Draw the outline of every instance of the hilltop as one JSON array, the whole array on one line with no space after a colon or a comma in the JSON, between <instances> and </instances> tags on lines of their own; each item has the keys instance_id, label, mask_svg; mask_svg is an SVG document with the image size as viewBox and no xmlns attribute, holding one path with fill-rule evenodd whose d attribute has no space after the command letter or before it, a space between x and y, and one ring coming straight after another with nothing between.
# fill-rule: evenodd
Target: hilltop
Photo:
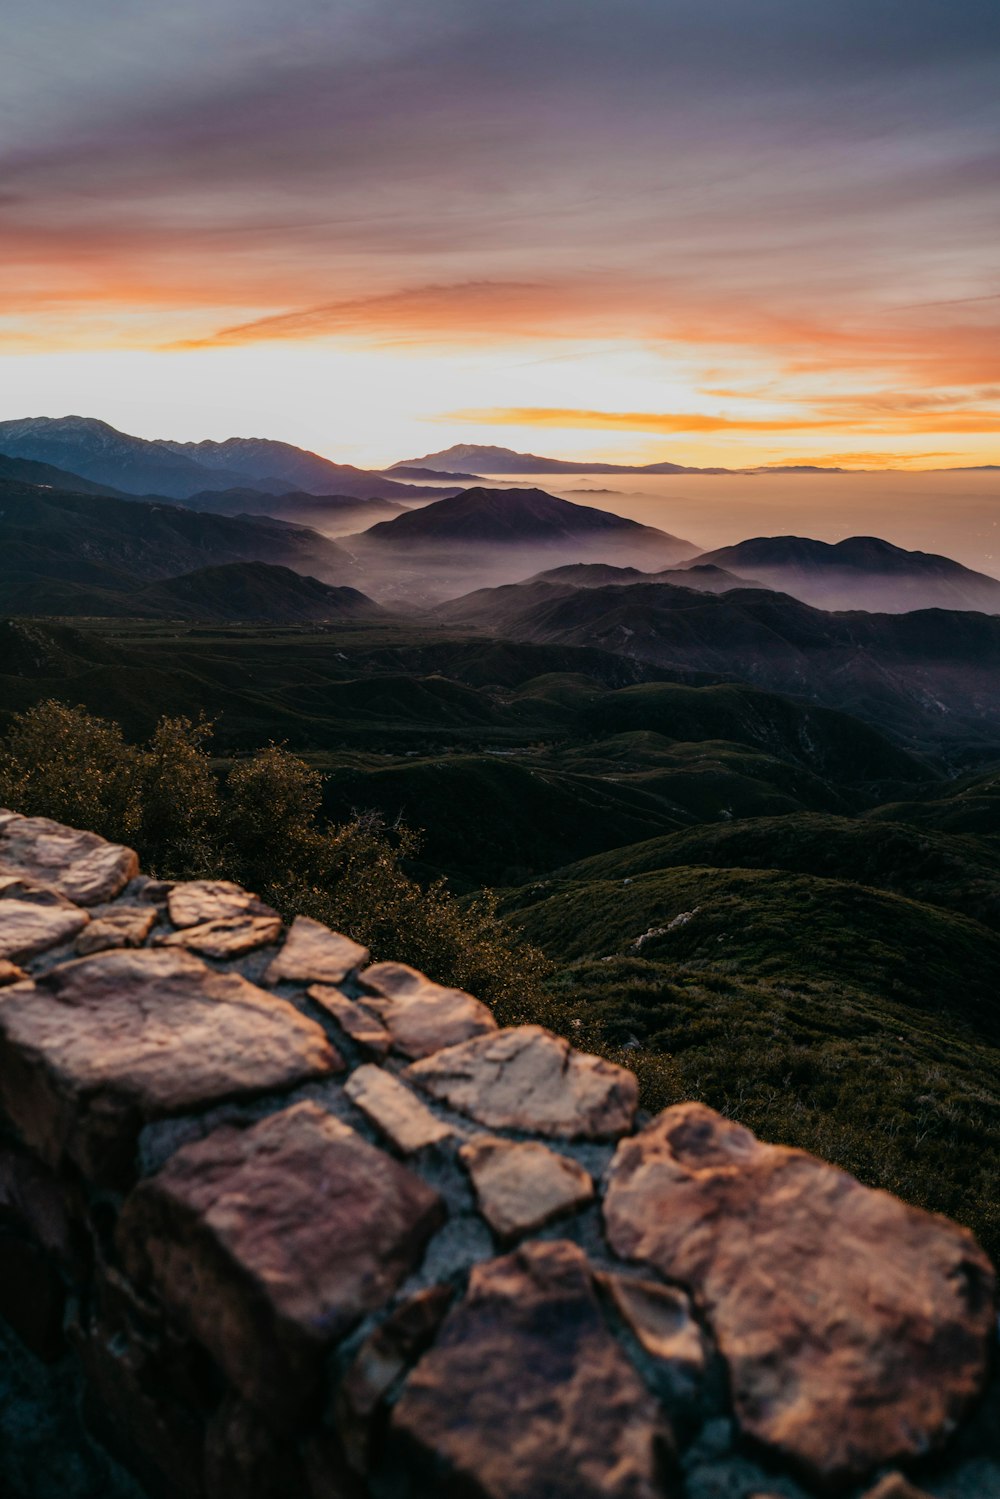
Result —
<instances>
[{"instance_id":1,"label":"hilltop","mask_svg":"<svg viewBox=\"0 0 1000 1499\"><path fill-rule=\"evenodd\" d=\"M903 549L877 537L855 536L834 544L796 536L754 538L700 555L695 562L748 572L767 586L787 592L821 608L874 610L878 612L900 612L932 608L1000 613L1000 582L941 555Z\"/></svg>"}]
</instances>

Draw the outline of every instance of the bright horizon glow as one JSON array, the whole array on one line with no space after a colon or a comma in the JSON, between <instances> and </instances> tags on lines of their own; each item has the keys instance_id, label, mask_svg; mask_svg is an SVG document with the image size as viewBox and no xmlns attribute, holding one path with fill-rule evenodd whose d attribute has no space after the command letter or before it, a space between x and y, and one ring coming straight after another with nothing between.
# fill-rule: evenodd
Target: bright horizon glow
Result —
<instances>
[{"instance_id":1,"label":"bright horizon glow","mask_svg":"<svg viewBox=\"0 0 1000 1499\"><path fill-rule=\"evenodd\" d=\"M737 467L777 464L931 468L1000 462L1000 198L996 184L1000 16L990 3L872 0L808 7L795 0L740 1L529 0L429 0L412 14L382 0L332 8L317 0L293 0L278 13L261 0L181 0L167 9L124 8L119 0L13 0L2 59L0 416L91 414L144 437L279 437L341 461L376 467L462 442L484 442L583 460Z\"/></svg>"}]
</instances>

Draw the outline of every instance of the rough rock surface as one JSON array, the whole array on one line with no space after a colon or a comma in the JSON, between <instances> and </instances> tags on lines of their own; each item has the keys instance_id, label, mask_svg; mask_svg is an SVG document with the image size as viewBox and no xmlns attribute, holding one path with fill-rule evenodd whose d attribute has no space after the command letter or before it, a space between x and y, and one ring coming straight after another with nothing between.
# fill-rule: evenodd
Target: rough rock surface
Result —
<instances>
[{"instance_id":1,"label":"rough rock surface","mask_svg":"<svg viewBox=\"0 0 1000 1499\"><path fill-rule=\"evenodd\" d=\"M282 924L279 916L260 916L238 915L218 918L189 926L163 937L159 944L165 946L180 946L204 956L219 959L238 957L259 947L275 942L281 934Z\"/></svg>"},{"instance_id":2,"label":"rough rock surface","mask_svg":"<svg viewBox=\"0 0 1000 1499\"><path fill-rule=\"evenodd\" d=\"M150 932L158 914L155 905L124 905L92 918L89 924L76 939L75 950L79 955L86 955L111 948L142 946Z\"/></svg>"},{"instance_id":3,"label":"rough rock surface","mask_svg":"<svg viewBox=\"0 0 1000 1499\"><path fill-rule=\"evenodd\" d=\"M78 904L87 906L114 898L139 871L138 858L133 850L107 842L94 834L71 829L44 818L24 817L6 810L0 813L0 874L23 875L53 887Z\"/></svg>"},{"instance_id":4,"label":"rough rock surface","mask_svg":"<svg viewBox=\"0 0 1000 1499\"><path fill-rule=\"evenodd\" d=\"M840 1481L894 1461L922 1455L946 1440L985 1381L993 1313L993 1271L969 1232L872 1189L802 1151L760 1143L752 1133L693 1102L669 1109L636 1137L620 1144L610 1171L605 1213L610 1246L623 1257L645 1261L691 1290L711 1325L729 1372L736 1415L742 1429L822 1481Z\"/></svg>"},{"instance_id":5,"label":"rough rock surface","mask_svg":"<svg viewBox=\"0 0 1000 1499\"><path fill-rule=\"evenodd\" d=\"M595 1139L618 1138L631 1127L637 1106L638 1086L634 1074L600 1058L575 1051L568 1042L539 1026L531 1025L503 1030L444 1050L411 1065L405 1075L428 1093L491 1129L509 1128L553 1136Z\"/></svg>"},{"instance_id":6,"label":"rough rock surface","mask_svg":"<svg viewBox=\"0 0 1000 1499\"><path fill-rule=\"evenodd\" d=\"M99 1180L118 1180L129 1168L137 1134L144 1122L228 1098L280 1088L329 1073L343 1064L319 1028L292 1007L234 974L214 972L189 952L162 950L117 950L71 961L42 975L35 984L24 983L7 988L0 1010L0 1103L31 1146L52 1166L68 1156L87 1174Z\"/></svg>"},{"instance_id":7,"label":"rough rock surface","mask_svg":"<svg viewBox=\"0 0 1000 1499\"><path fill-rule=\"evenodd\" d=\"M478 1135L461 1147L460 1156L472 1179L479 1207L490 1226L503 1239L511 1239L538 1229L562 1214L573 1211L589 1202L594 1194L593 1182L589 1174L576 1162L551 1150L538 1142L512 1142L501 1137Z\"/></svg>"},{"instance_id":8,"label":"rough rock surface","mask_svg":"<svg viewBox=\"0 0 1000 1499\"><path fill-rule=\"evenodd\" d=\"M659 1410L602 1320L585 1254L572 1243L528 1244L509 1256L473 1268L465 1298L449 1315L435 1346L415 1368L393 1413L392 1426L405 1458L432 1471L442 1498L517 1499L543 1494L548 1499L659 1499L672 1491L658 1482L670 1436Z\"/></svg>"},{"instance_id":9,"label":"rough rock surface","mask_svg":"<svg viewBox=\"0 0 1000 1499\"><path fill-rule=\"evenodd\" d=\"M442 1049L497 1030L496 1022L487 1007L464 991L435 984L418 971L402 963L382 962L371 966L359 975L359 981L371 996L364 1001L382 1020L390 1034L393 1050L410 1059L424 1058Z\"/></svg>"},{"instance_id":10,"label":"rough rock surface","mask_svg":"<svg viewBox=\"0 0 1000 1499\"><path fill-rule=\"evenodd\" d=\"M345 1034L367 1053L382 1058L388 1053L391 1043L390 1034L380 1020L363 1005L354 1001L333 986L316 984L308 989L309 997L335 1019Z\"/></svg>"},{"instance_id":11,"label":"rough rock surface","mask_svg":"<svg viewBox=\"0 0 1000 1499\"><path fill-rule=\"evenodd\" d=\"M1000 1492L1000 1376L976 1399L993 1353L991 1270L966 1232L885 1196L801 1152L766 1145L698 1104L671 1109L634 1136L636 1078L535 1026L500 1032L479 1002L399 964L367 964L364 947L300 917L279 952L280 917L232 882L135 879L131 852L53 824L0 811L0 949L29 955L0 961L0 1490L19 1499L523 1499L672 1499L785 1499L996 1499Z\"/></svg>"},{"instance_id":12,"label":"rough rock surface","mask_svg":"<svg viewBox=\"0 0 1000 1499\"><path fill-rule=\"evenodd\" d=\"M260 901L258 897L230 881L197 880L173 884L167 892L167 906L171 922L178 928L191 927L211 922L254 917L275 918L277 913Z\"/></svg>"},{"instance_id":13,"label":"rough rock surface","mask_svg":"<svg viewBox=\"0 0 1000 1499\"><path fill-rule=\"evenodd\" d=\"M392 1143L404 1153L411 1153L450 1137L453 1131L435 1116L407 1086L389 1073L374 1065L366 1064L357 1068L345 1084L345 1093L371 1122L375 1124Z\"/></svg>"},{"instance_id":14,"label":"rough rock surface","mask_svg":"<svg viewBox=\"0 0 1000 1499\"><path fill-rule=\"evenodd\" d=\"M158 1175L140 1184L128 1199L119 1226L119 1243L133 1277L151 1276L165 1303L184 1319L248 1400L285 1412L307 1396L319 1377L322 1352L371 1309L383 1304L420 1258L424 1245L445 1216L441 1198L419 1179L314 1103L302 1102L244 1130L224 1127L177 1152Z\"/></svg>"},{"instance_id":15,"label":"rough rock surface","mask_svg":"<svg viewBox=\"0 0 1000 1499\"><path fill-rule=\"evenodd\" d=\"M366 963L369 955L367 949L310 918L297 916L293 922L283 948L270 965L266 977L268 984L282 981L339 984L355 969Z\"/></svg>"},{"instance_id":16,"label":"rough rock surface","mask_svg":"<svg viewBox=\"0 0 1000 1499\"><path fill-rule=\"evenodd\" d=\"M86 912L51 892L52 900L4 898L0 934L0 957L16 963L21 962L73 938L88 924L89 918Z\"/></svg>"}]
</instances>

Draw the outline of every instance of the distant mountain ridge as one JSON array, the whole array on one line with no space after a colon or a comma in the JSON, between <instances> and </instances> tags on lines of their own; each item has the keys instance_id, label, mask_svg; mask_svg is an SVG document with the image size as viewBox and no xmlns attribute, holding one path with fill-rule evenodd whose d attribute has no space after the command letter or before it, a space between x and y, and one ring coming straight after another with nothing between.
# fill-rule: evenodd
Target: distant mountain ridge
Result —
<instances>
[{"instance_id":1,"label":"distant mountain ridge","mask_svg":"<svg viewBox=\"0 0 1000 1499\"><path fill-rule=\"evenodd\" d=\"M748 572L767 586L781 590L823 609L862 609L877 612L903 612L934 607L953 610L977 610L1000 614L1000 580L978 573L945 556L903 549L874 536L855 536L834 544L796 536L750 538L738 544L703 553L695 562Z\"/></svg>"},{"instance_id":2,"label":"distant mountain ridge","mask_svg":"<svg viewBox=\"0 0 1000 1499\"><path fill-rule=\"evenodd\" d=\"M392 473L400 469L419 469L430 470L470 468L492 474L513 473L628 473L667 474L671 473L726 472L718 469L695 469L667 462L648 465L630 465L595 462L591 463L554 459L521 452L502 446L474 444L455 444L448 448L416 458L406 459L392 465L386 472Z\"/></svg>"},{"instance_id":3,"label":"distant mountain ridge","mask_svg":"<svg viewBox=\"0 0 1000 1499\"><path fill-rule=\"evenodd\" d=\"M419 499L440 496L441 488L408 485L373 472L337 464L289 444L264 439L234 438L219 442L186 443L144 439L122 432L102 420L74 415L59 418L37 417L0 422L0 455L50 464L79 475L90 482L135 495L183 499L205 490L248 487L277 495L296 488L319 493L336 493L365 498Z\"/></svg>"}]
</instances>

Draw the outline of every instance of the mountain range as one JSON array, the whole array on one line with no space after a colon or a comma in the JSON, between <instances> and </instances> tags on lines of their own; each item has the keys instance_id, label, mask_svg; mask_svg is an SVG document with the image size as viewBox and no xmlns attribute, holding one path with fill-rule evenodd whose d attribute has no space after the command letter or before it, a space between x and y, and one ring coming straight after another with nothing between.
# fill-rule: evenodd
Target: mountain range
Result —
<instances>
[{"instance_id":1,"label":"mountain range","mask_svg":"<svg viewBox=\"0 0 1000 1499\"><path fill-rule=\"evenodd\" d=\"M145 582L171 577L205 567L235 562L263 562L281 565L330 583L347 584L356 580L357 569L350 555L319 532L265 516L231 517L198 512L167 503L145 503L98 495L80 495L0 481L0 606L13 613L106 613L104 594L132 594Z\"/></svg>"},{"instance_id":2,"label":"mountain range","mask_svg":"<svg viewBox=\"0 0 1000 1499\"><path fill-rule=\"evenodd\" d=\"M185 499L202 491L243 487L279 495L293 489L314 493L407 500L440 497L441 487L409 485L354 466L338 464L290 444L262 439L234 438L225 441L192 443L142 439L122 432L98 419L76 416L57 418L39 417L0 422L0 455L53 465L100 485L135 495Z\"/></svg>"},{"instance_id":3,"label":"mountain range","mask_svg":"<svg viewBox=\"0 0 1000 1499\"><path fill-rule=\"evenodd\" d=\"M932 610L893 614L823 612L787 595L761 589L737 589L717 595L661 582L614 584L591 588L543 580L483 590L439 606L437 616L451 624L517 640L596 647L670 670L693 670L745 681L839 709L892 732L899 741L919 749L935 743L958 754L1000 745L1000 617L980 613Z\"/></svg>"}]
</instances>

